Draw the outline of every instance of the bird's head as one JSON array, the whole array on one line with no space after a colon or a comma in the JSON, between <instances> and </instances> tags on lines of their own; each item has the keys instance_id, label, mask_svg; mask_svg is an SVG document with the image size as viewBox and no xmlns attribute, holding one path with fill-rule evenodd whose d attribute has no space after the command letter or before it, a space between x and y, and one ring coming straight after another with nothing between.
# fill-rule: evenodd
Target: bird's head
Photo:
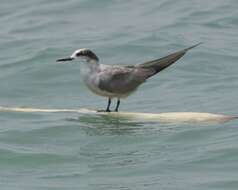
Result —
<instances>
[{"instance_id":1,"label":"bird's head","mask_svg":"<svg viewBox=\"0 0 238 190\"><path fill-rule=\"evenodd\" d=\"M83 49L79 49L74 51L71 56L66 58L58 59L57 62L67 61L71 61L77 59L84 60L82 61L90 62L95 61L93 62L98 62L99 60L95 53L94 53L89 49L85 49L85 48Z\"/></svg>"}]
</instances>

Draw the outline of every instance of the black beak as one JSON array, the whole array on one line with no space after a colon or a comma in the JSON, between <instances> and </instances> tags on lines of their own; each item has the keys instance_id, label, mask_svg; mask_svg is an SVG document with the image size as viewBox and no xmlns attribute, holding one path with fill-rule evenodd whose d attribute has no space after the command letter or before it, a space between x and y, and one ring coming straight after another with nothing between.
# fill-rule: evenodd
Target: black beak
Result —
<instances>
[{"instance_id":1,"label":"black beak","mask_svg":"<svg viewBox=\"0 0 238 190\"><path fill-rule=\"evenodd\" d=\"M72 61L74 59L70 57L68 58L64 58L56 60L58 62L68 61Z\"/></svg>"}]
</instances>

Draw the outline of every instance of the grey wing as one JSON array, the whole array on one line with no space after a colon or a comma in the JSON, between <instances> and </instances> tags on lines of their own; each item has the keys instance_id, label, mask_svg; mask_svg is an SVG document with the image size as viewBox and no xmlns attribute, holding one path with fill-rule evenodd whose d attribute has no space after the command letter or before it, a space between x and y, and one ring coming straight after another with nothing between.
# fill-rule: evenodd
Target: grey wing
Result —
<instances>
[{"instance_id":1,"label":"grey wing","mask_svg":"<svg viewBox=\"0 0 238 190\"><path fill-rule=\"evenodd\" d=\"M195 45L190 47L176 52L162 58L158 59L157 59L143 63L136 66L138 67L146 69L153 69L155 72L150 76L152 76L157 73L163 70L174 63L179 59L189 50L201 44L202 43L199 43ZM150 77L149 75L148 77Z\"/></svg>"},{"instance_id":2,"label":"grey wing","mask_svg":"<svg viewBox=\"0 0 238 190\"><path fill-rule=\"evenodd\" d=\"M101 71L99 79L99 88L108 92L119 94L124 94L129 93L135 90L142 83L146 80L149 71L150 73L152 72L150 71L145 70L136 68L136 67L131 66L129 67L111 67L102 71Z\"/></svg>"}]
</instances>

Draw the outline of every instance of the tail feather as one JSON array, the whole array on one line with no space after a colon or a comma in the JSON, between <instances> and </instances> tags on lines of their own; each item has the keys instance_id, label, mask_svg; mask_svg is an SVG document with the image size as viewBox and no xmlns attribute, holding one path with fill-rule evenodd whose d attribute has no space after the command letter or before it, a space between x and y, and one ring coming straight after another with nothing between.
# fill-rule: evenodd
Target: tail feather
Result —
<instances>
[{"instance_id":1,"label":"tail feather","mask_svg":"<svg viewBox=\"0 0 238 190\"><path fill-rule=\"evenodd\" d=\"M184 55L185 55L185 53L191 49L196 47L197 46L201 44L202 43L199 43L197 44L182 50L176 52L162 58L146 62L139 65L137 66L141 68L146 68L155 70L154 74L149 76L148 77L152 76L157 73L161 71L174 63Z\"/></svg>"}]
</instances>

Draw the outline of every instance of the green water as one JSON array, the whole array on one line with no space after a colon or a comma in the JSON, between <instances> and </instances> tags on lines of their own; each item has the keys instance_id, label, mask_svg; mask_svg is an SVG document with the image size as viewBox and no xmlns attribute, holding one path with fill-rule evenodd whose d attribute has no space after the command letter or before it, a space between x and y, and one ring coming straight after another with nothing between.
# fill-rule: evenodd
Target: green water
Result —
<instances>
[{"instance_id":1,"label":"green water","mask_svg":"<svg viewBox=\"0 0 238 190\"><path fill-rule=\"evenodd\" d=\"M83 84L80 77L78 64L59 64L54 60L70 55L76 48L91 48L99 57L101 62L107 64L135 64L161 57L169 53L203 41L204 43L190 52L173 66L147 81L137 92L122 102L120 107L122 111L146 112L158 112L189 111L219 113L230 115L237 115L238 74L238 34L238 2L234 0L201 1L143 0L122 1L118 0L70 0L66 1L58 0L25 0L19 1L13 0L3 1L0 6L0 106L22 106L40 108L98 108L106 108L106 99L92 94ZM116 120L105 117L90 116L74 113L36 113L0 112L0 189L5 190L44 190L78 189L89 190L136 190L145 189L182 190L186 189L197 190L238 189L238 134L237 121L220 124L166 124L155 122L130 122L126 120Z\"/></svg>"}]
</instances>

